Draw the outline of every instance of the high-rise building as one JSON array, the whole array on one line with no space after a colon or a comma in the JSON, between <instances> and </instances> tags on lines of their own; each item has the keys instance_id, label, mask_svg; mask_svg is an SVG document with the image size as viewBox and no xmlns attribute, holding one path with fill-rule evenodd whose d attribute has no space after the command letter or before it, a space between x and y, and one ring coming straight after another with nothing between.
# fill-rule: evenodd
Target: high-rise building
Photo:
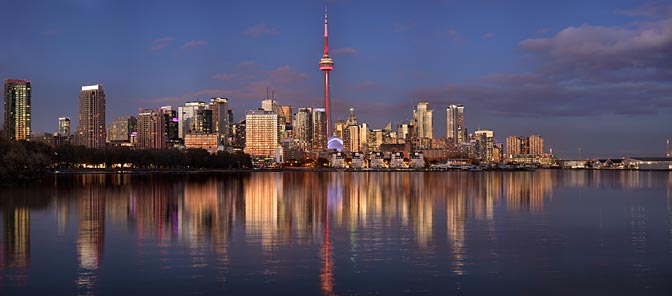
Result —
<instances>
[{"instance_id":1,"label":"high-rise building","mask_svg":"<svg viewBox=\"0 0 672 296\"><path fill-rule=\"evenodd\" d=\"M313 131L312 108L299 108L296 114L294 124L294 138L297 142L299 149L303 151L308 151L312 149L313 135Z\"/></svg>"},{"instance_id":2,"label":"high-rise building","mask_svg":"<svg viewBox=\"0 0 672 296\"><path fill-rule=\"evenodd\" d=\"M137 120L137 147L144 149L163 149L166 147L165 130L165 121L162 113L156 110L150 109L143 110L140 110Z\"/></svg>"},{"instance_id":3,"label":"high-rise building","mask_svg":"<svg viewBox=\"0 0 672 296\"><path fill-rule=\"evenodd\" d=\"M424 102L420 102L422 103L418 103L417 108L414 113L416 123L417 135L418 138L433 138L433 117L432 115L433 111L428 109L428 103Z\"/></svg>"},{"instance_id":4,"label":"high-rise building","mask_svg":"<svg viewBox=\"0 0 672 296\"><path fill-rule=\"evenodd\" d=\"M106 97L101 83L94 85L82 86L79 98L79 124L77 130L77 142L81 145L91 148L95 148L100 149L105 147L106 134L105 121Z\"/></svg>"},{"instance_id":5,"label":"high-rise building","mask_svg":"<svg viewBox=\"0 0 672 296\"><path fill-rule=\"evenodd\" d=\"M314 108L312 118L312 130L313 134L312 139L312 150L327 150L327 133L326 131L327 127L327 123L326 112L324 108Z\"/></svg>"},{"instance_id":6,"label":"high-rise building","mask_svg":"<svg viewBox=\"0 0 672 296\"><path fill-rule=\"evenodd\" d=\"M514 155L521 154L522 139L520 137L514 136L510 136L506 138L506 158L510 158Z\"/></svg>"},{"instance_id":7,"label":"high-rise building","mask_svg":"<svg viewBox=\"0 0 672 296\"><path fill-rule=\"evenodd\" d=\"M291 125L292 121L292 106L290 105L283 105L285 106L280 106L278 116L284 118L285 122Z\"/></svg>"},{"instance_id":8,"label":"high-rise building","mask_svg":"<svg viewBox=\"0 0 672 296\"><path fill-rule=\"evenodd\" d=\"M107 138L108 142L112 143L116 143L131 142L131 138L134 132L136 132L137 119L133 116L128 116L126 117L120 117L115 119L112 124L108 129Z\"/></svg>"},{"instance_id":9,"label":"high-rise building","mask_svg":"<svg viewBox=\"0 0 672 296\"><path fill-rule=\"evenodd\" d=\"M212 98L210 102L210 109L212 110L213 128L213 132L219 136L219 144L223 146L227 146L227 140L229 136L229 127L231 120L229 117L228 99L219 97L217 98Z\"/></svg>"},{"instance_id":10,"label":"high-rise building","mask_svg":"<svg viewBox=\"0 0 672 296\"><path fill-rule=\"evenodd\" d=\"M281 150L278 140L278 134L277 115L275 112L262 110L250 110L246 112L245 122L246 120L245 143L245 147L244 152L253 156L265 156L276 157L279 150Z\"/></svg>"},{"instance_id":11,"label":"high-rise building","mask_svg":"<svg viewBox=\"0 0 672 296\"><path fill-rule=\"evenodd\" d=\"M191 102L186 102L184 106L178 107L178 137L183 140L185 135L196 131L196 115L198 110L206 109L206 103L202 101L189 101Z\"/></svg>"},{"instance_id":12,"label":"high-rise building","mask_svg":"<svg viewBox=\"0 0 672 296\"><path fill-rule=\"evenodd\" d=\"M62 136L69 136L71 132L71 121L69 117L59 117L59 121L58 134Z\"/></svg>"},{"instance_id":13,"label":"high-rise building","mask_svg":"<svg viewBox=\"0 0 672 296\"><path fill-rule=\"evenodd\" d=\"M360 142L359 151L366 152L368 152L368 140L370 131L367 123L362 123L359 130L360 134L359 138Z\"/></svg>"},{"instance_id":14,"label":"high-rise building","mask_svg":"<svg viewBox=\"0 0 672 296\"><path fill-rule=\"evenodd\" d=\"M261 104L262 109L266 111L270 111L275 113L278 114L280 113L280 108L277 102L273 99L265 99L267 100L263 100Z\"/></svg>"},{"instance_id":15,"label":"high-rise building","mask_svg":"<svg viewBox=\"0 0 672 296\"><path fill-rule=\"evenodd\" d=\"M194 129L192 133L201 134L208 134L213 133L213 114L212 110L208 109L201 109L196 111L196 117L194 121Z\"/></svg>"},{"instance_id":16,"label":"high-rise building","mask_svg":"<svg viewBox=\"0 0 672 296\"><path fill-rule=\"evenodd\" d=\"M4 82L4 128L5 136L10 140L29 140L31 132L31 82L24 80L6 79Z\"/></svg>"},{"instance_id":17,"label":"high-rise building","mask_svg":"<svg viewBox=\"0 0 672 296\"><path fill-rule=\"evenodd\" d=\"M360 136L358 122L356 117L354 113L354 108L349 108L350 113L346 121L346 125L343 136L343 147L345 151L354 152L358 152L360 147Z\"/></svg>"},{"instance_id":18,"label":"high-rise building","mask_svg":"<svg viewBox=\"0 0 672 296\"><path fill-rule=\"evenodd\" d=\"M457 145L461 143L466 142L467 139L466 134L466 130L464 122L464 105L450 105L447 109L447 138L448 142Z\"/></svg>"},{"instance_id":19,"label":"high-rise building","mask_svg":"<svg viewBox=\"0 0 672 296\"><path fill-rule=\"evenodd\" d=\"M477 146L476 148L478 156L481 160L492 162L494 161L495 152L494 151L494 143L495 145L494 136L494 132L489 130L479 130L474 133L476 137L477 142Z\"/></svg>"},{"instance_id":20,"label":"high-rise building","mask_svg":"<svg viewBox=\"0 0 672 296\"><path fill-rule=\"evenodd\" d=\"M537 135L531 135L529 138L529 154L540 155L544 153L544 140L541 136Z\"/></svg>"},{"instance_id":21,"label":"high-rise building","mask_svg":"<svg viewBox=\"0 0 672 296\"><path fill-rule=\"evenodd\" d=\"M177 111L172 109L172 106L163 106L159 108L163 116L165 126L164 131L164 137L167 141L170 146L178 145L180 143L179 136L179 119L177 115Z\"/></svg>"}]
</instances>

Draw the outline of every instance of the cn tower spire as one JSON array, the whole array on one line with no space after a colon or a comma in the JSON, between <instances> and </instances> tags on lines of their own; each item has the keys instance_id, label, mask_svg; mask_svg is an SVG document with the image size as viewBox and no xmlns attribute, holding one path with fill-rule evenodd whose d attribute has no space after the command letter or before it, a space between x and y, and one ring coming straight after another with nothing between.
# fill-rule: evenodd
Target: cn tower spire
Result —
<instances>
[{"instance_id":1,"label":"cn tower spire","mask_svg":"<svg viewBox=\"0 0 672 296\"><path fill-rule=\"evenodd\" d=\"M330 94L330 85L329 74L332 69L333 71L334 64L333 60L329 57L328 52L328 15L326 3L325 2L324 21L324 52L319 64L319 69L323 72L324 76L324 99L325 103L326 125L326 131L327 147L331 144L333 140L341 143L343 142L339 139L332 136L334 136L332 129L333 129L331 113ZM342 144L340 145L342 148Z\"/></svg>"},{"instance_id":2,"label":"cn tower spire","mask_svg":"<svg viewBox=\"0 0 672 296\"><path fill-rule=\"evenodd\" d=\"M325 2L324 19L324 56L328 56L328 13L326 4Z\"/></svg>"}]
</instances>

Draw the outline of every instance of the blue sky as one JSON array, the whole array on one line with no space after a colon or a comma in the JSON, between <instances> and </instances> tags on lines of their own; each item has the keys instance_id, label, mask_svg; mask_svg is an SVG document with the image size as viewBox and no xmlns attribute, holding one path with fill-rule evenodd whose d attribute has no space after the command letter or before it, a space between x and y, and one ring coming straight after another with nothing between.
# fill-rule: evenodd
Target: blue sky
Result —
<instances>
[{"instance_id":1,"label":"blue sky","mask_svg":"<svg viewBox=\"0 0 672 296\"><path fill-rule=\"evenodd\" d=\"M359 120L381 129L388 122L410 120L415 103L426 100L434 110L435 135L445 135L445 107L452 102L465 105L468 130L492 129L500 142L510 135L540 134L546 139L546 147L563 157L575 157L580 146L585 156L663 155L666 138L672 137L672 13L672 2L606 1L358 1L329 1L331 52L336 64L332 76L333 118L345 118L348 107L354 107ZM258 108L268 88L275 89L277 101L297 107L322 107L321 75L317 65L322 49L322 1L99 1L69 0L62 1L0 0L4 12L0 24L7 29L0 47L0 77L33 81L33 131L56 131L58 116L71 116L76 122L78 93L82 84L103 83L107 96L107 122L116 117L137 114L138 108L153 108L164 105L178 106L186 101L221 96L229 97L236 120L248 109Z\"/></svg>"}]
</instances>

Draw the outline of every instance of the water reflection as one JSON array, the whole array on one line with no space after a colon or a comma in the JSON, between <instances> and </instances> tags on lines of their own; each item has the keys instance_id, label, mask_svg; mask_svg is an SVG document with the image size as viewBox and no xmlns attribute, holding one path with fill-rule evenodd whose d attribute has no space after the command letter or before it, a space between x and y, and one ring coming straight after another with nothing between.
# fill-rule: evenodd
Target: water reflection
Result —
<instances>
[{"instance_id":1,"label":"water reflection","mask_svg":"<svg viewBox=\"0 0 672 296\"><path fill-rule=\"evenodd\" d=\"M517 227L527 219L538 221L554 204L558 189L621 189L626 190L655 189L665 195L668 244L667 254L672 253L672 216L669 209L671 175L667 173L637 172L601 172L585 171L569 172L542 170L536 172L430 173L281 172L180 176L85 175L55 177L34 188L3 188L1 201L3 234L0 283L26 287L31 264L31 213L51 207L54 221L53 231L60 237L67 238L71 215L77 215L75 245L77 268L75 283L80 294L93 295L99 290L105 253L109 252L110 228L124 229L129 235L134 258L141 273L155 261L160 270L189 273L189 279L207 281L211 276L222 288L231 283L231 277L237 275L232 265L242 253L249 261L246 273L268 279L283 278L296 269L311 270L313 263L320 274L309 275L323 294L333 294L348 283L345 271L356 274L369 272L373 263L395 260L433 277L456 277L456 286L463 285L463 278L478 271L475 266L482 264L500 265L505 258L501 245L507 243L508 227ZM632 202L628 205L629 234L632 271L646 277L652 266L641 263L647 260L652 244L649 222L654 213L647 204ZM537 228L531 228L530 233L536 241L549 242L553 234L536 235ZM602 230L603 209L600 208L600 226ZM300 254L291 253L292 249L309 252ZM602 244L609 242L601 235Z\"/></svg>"}]
</instances>

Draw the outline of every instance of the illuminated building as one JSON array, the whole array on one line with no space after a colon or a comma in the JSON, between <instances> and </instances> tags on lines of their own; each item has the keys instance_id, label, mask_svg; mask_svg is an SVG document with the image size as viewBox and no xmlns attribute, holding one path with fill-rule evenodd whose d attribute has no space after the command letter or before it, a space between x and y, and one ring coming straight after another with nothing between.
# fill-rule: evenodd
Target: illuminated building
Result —
<instances>
[{"instance_id":1,"label":"illuminated building","mask_svg":"<svg viewBox=\"0 0 672 296\"><path fill-rule=\"evenodd\" d=\"M139 111L137 122L137 134L138 132L137 146L142 149L164 149L166 146L166 141L164 136L165 126L165 122L162 113L152 109L147 109Z\"/></svg>"},{"instance_id":2,"label":"illuminated building","mask_svg":"<svg viewBox=\"0 0 672 296\"><path fill-rule=\"evenodd\" d=\"M79 123L77 131L77 142L81 145L91 148L95 148L100 149L105 147L106 135L105 121L106 97L101 84L82 86L79 98Z\"/></svg>"},{"instance_id":3,"label":"illuminated building","mask_svg":"<svg viewBox=\"0 0 672 296\"><path fill-rule=\"evenodd\" d=\"M267 99L262 101L261 106L263 110L268 111L275 112L273 113L279 114L280 109L278 103L273 99Z\"/></svg>"},{"instance_id":4,"label":"illuminated building","mask_svg":"<svg viewBox=\"0 0 672 296\"><path fill-rule=\"evenodd\" d=\"M112 124L108 129L107 140L111 143L130 143L133 133L136 132L137 119L131 115L127 117L120 117L115 119Z\"/></svg>"},{"instance_id":5,"label":"illuminated building","mask_svg":"<svg viewBox=\"0 0 672 296\"><path fill-rule=\"evenodd\" d=\"M276 157L279 146L278 137L277 114L271 111L257 110L250 110L246 112L246 130L245 147L244 151L252 156L267 156Z\"/></svg>"},{"instance_id":6,"label":"illuminated building","mask_svg":"<svg viewBox=\"0 0 672 296\"><path fill-rule=\"evenodd\" d=\"M212 111L212 121L213 132L219 136L219 142L222 146L226 146L229 135L229 124L231 120L229 117L228 108L228 99L219 97L217 98L212 98L210 102L210 108Z\"/></svg>"},{"instance_id":7,"label":"illuminated building","mask_svg":"<svg viewBox=\"0 0 672 296\"><path fill-rule=\"evenodd\" d=\"M417 134L417 138L429 138L429 139L433 138L433 117L432 115L433 111L428 109L428 103L418 103L417 108L414 112L414 116L416 124Z\"/></svg>"},{"instance_id":8,"label":"illuminated building","mask_svg":"<svg viewBox=\"0 0 672 296\"><path fill-rule=\"evenodd\" d=\"M538 135L531 135L529 138L529 154L538 155L540 155L544 153L544 141L542 137Z\"/></svg>"},{"instance_id":9,"label":"illuminated building","mask_svg":"<svg viewBox=\"0 0 672 296\"><path fill-rule=\"evenodd\" d=\"M8 140L29 140L31 132L31 82L24 80L5 79L4 84L4 132Z\"/></svg>"},{"instance_id":10,"label":"illuminated building","mask_svg":"<svg viewBox=\"0 0 672 296\"><path fill-rule=\"evenodd\" d=\"M178 135L179 127L179 119L177 115L177 111L173 110L171 106L164 106L159 108L163 116L164 124L164 137L167 141L170 147L180 144L179 133Z\"/></svg>"},{"instance_id":11,"label":"illuminated building","mask_svg":"<svg viewBox=\"0 0 672 296\"><path fill-rule=\"evenodd\" d=\"M350 113L346 122L346 126L343 135L343 147L345 151L358 152L360 147L360 135L359 128L356 116L354 114L354 109L350 107Z\"/></svg>"},{"instance_id":12,"label":"illuminated building","mask_svg":"<svg viewBox=\"0 0 672 296\"><path fill-rule=\"evenodd\" d=\"M313 138L313 131L312 108L299 108L296 114L293 128L294 132L294 138L297 142L299 149L303 151L308 151L312 149L311 145Z\"/></svg>"},{"instance_id":13,"label":"illuminated building","mask_svg":"<svg viewBox=\"0 0 672 296\"><path fill-rule=\"evenodd\" d=\"M464 105L450 105L447 109L447 138L449 143L456 145L467 141L466 133L466 129L464 121Z\"/></svg>"},{"instance_id":14,"label":"illuminated building","mask_svg":"<svg viewBox=\"0 0 672 296\"><path fill-rule=\"evenodd\" d=\"M476 147L478 158L484 161L490 162L494 162L494 132L489 130L479 130L475 132L477 147Z\"/></svg>"},{"instance_id":15,"label":"illuminated building","mask_svg":"<svg viewBox=\"0 0 672 296\"><path fill-rule=\"evenodd\" d=\"M291 125L292 123L292 116L293 112L292 107L291 105L287 105L283 106L280 106L278 116L284 118L284 120L287 124Z\"/></svg>"},{"instance_id":16,"label":"illuminated building","mask_svg":"<svg viewBox=\"0 0 672 296\"><path fill-rule=\"evenodd\" d=\"M219 143L219 136L216 134L187 134L184 140L184 144L187 149L204 149L211 153L216 153Z\"/></svg>"},{"instance_id":17,"label":"illuminated building","mask_svg":"<svg viewBox=\"0 0 672 296\"><path fill-rule=\"evenodd\" d=\"M511 159L512 155L521 154L522 139L520 137L514 136L510 136L506 138L506 157Z\"/></svg>"},{"instance_id":18,"label":"illuminated building","mask_svg":"<svg viewBox=\"0 0 672 296\"><path fill-rule=\"evenodd\" d=\"M59 123L58 134L62 136L69 136L71 132L71 121L69 117L59 117Z\"/></svg>"},{"instance_id":19,"label":"illuminated building","mask_svg":"<svg viewBox=\"0 0 672 296\"><path fill-rule=\"evenodd\" d=\"M178 138L184 139L185 134L192 133L196 131L196 119L198 110L202 110L206 108L205 102L199 101L192 101L190 102L186 102L184 106L178 107Z\"/></svg>"},{"instance_id":20,"label":"illuminated building","mask_svg":"<svg viewBox=\"0 0 672 296\"><path fill-rule=\"evenodd\" d=\"M312 139L312 150L327 150L327 135L326 131L327 127L327 123L326 112L324 108L314 108L312 118L312 130L313 134Z\"/></svg>"}]
</instances>

